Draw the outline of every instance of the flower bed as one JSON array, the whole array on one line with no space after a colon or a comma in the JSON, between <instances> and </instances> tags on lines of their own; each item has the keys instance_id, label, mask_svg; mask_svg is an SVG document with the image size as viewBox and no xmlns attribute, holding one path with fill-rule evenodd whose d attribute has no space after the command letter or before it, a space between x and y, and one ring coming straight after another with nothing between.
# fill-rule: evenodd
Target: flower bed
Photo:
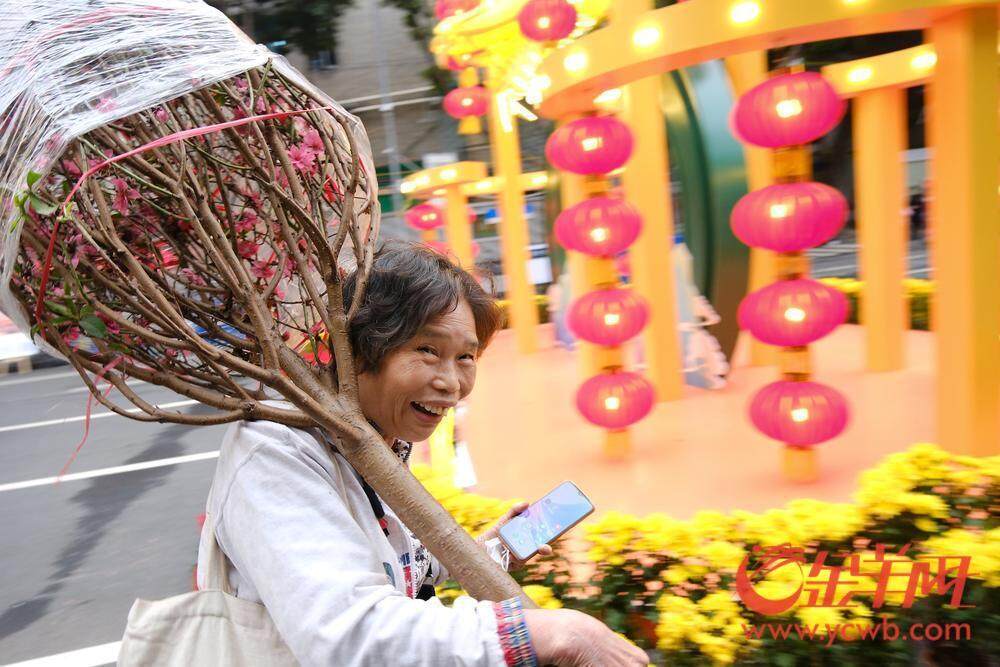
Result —
<instances>
[{"instance_id":1,"label":"flower bed","mask_svg":"<svg viewBox=\"0 0 1000 667\"><path fill-rule=\"evenodd\" d=\"M924 444L886 458L879 466L862 474L854 503L832 503L803 499L766 512L701 512L686 522L655 513L641 518L610 511L580 528L588 546L584 552L571 552L565 540L557 541L552 557L537 559L516 577L541 606L572 608L593 614L649 651L658 664L866 664L878 661L900 664L987 664L998 659L1000 632L1000 457L978 458L951 455L932 445ZM819 550L833 554L870 552L878 542L890 546L889 554L910 543L904 560L925 556L972 557L962 601L963 608L948 607L948 596L935 593L920 596L906 609L900 593L889 593L882 608L873 608L872 595L858 592L849 608L807 606L799 603L779 616L764 616L748 609L734 590L738 568L755 546L766 547L786 543L803 548L810 562ZM848 622L867 628L886 619L906 632L915 624L968 623L972 639L940 642L894 640L834 641L828 647L823 627ZM486 528L514 502L467 494L429 476L429 470L418 466L414 471L461 524L474 535ZM747 638L747 626L764 623L793 623L819 627L819 639ZM754 587L758 593L778 599L787 583L789 568L780 568ZM454 598L462 591L450 583L439 590L442 599ZM580 576L582 560L589 566L586 577Z\"/></svg>"},{"instance_id":2,"label":"flower bed","mask_svg":"<svg viewBox=\"0 0 1000 667\"><path fill-rule=\"evenodd\" d=\"M903 280L910 316L910 328L916 330L930 330L930 304L935 290L934 281L908 278ZM820 281L843 292L848 299L850 306L848 322L853 323L860 323L860 301L864 288L864 281L852 278L821 278Z\"/></svg>"}]
</instances>

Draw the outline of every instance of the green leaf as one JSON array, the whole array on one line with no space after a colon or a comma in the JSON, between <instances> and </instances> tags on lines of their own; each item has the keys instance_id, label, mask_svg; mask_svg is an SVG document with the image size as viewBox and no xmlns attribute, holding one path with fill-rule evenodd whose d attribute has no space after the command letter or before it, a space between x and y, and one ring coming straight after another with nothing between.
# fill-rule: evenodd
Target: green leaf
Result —
<instances>
[{"instance_id":1,"label":"green leaf","mask_svg":"<svg viewBox=\"0 0 1000 667\"><path fill-rule=\"evenodd\" d=\"M95 315L89 315L79 319L79 324L82 330L88 335L94 338L105 339L107 332L107 328L105 324L100 318Z\"/></svg>"},{"instance_id":2,"label":"green leaf","mask_svg":"<svg viewBox=\"0 0 1000 667\"><path fill-rule=\"evenodd\" d=\"M47 216L53 214L57 209L57 205L53 204L48 204L34 194L29 194L28 199L33 210L40 215Z\"/></svg>"},{"instance_id":3,"label":"green leaf","mask_svg":"<svg viewBox=\"0 0 1000 667\"><path fill-rule=\"evenodd\" d=\"M70 317L73 315L70 309L64 305L59 303L46 300L45 304L51 311L65 317Z\"/></svg>"},{"instance_id":4,"label":"green leaf","mask_svg":"<svg viewBox=\"0 0 1000 667\"><path fill-rule=\"evenodd\" d=\"M29 171L27 178L27 184L29 188L34 186L41 178L41 174L33 171Z\"/></svg>"}]
</instances>

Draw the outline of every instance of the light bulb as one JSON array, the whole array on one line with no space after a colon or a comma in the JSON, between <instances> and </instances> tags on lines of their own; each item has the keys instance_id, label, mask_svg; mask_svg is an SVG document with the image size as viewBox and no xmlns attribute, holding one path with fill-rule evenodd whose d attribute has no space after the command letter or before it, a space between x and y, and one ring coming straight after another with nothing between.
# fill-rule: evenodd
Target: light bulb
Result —
<instances>
[{"instance_id":1,"label":"light bulb","mask_svg":"<svg viewBox=\"0 0 1000 667\"><path fill-rule=\"evenodd\" d=\"M862 83L871 79L873 75L873 70L870 66L862 65L854 68L849 71L847 77L849 82L857 84Z\"/></svg>"},{"instance_id":2,"label":"light bulb","mask_svg":"<svg viewBox=\"0 0 1000 667\"><path fill-rule=\"evenodd\" d=\"M581 145L583 150L589 152L598 149L602 144L602 137L587 137L581 140Z\"/></svg>"},{"instance_id":3,"label":"light bulb","mask_svg":"<svg viewBox=\"0 0 1000 667\"><path fill-rule=\"evenodd\" d=\"M602 227L598 227L591 230L590 234L589 234L593 241L600 243L608 239L609 234L607 229Z\"/></svg>"},{"instance_id":4,"label":"light bulb","mask_svg":"<svg viewBox=\"0 0 1000 667\"><path fill-rule=\"evenodd\" d=\"M777 204L772 204L769 211L770 217L777 219L784 218L788 216L790 212L790 207L786 204L781 203Z\"/></svg>"},{"instance_id":5,"label":"light bulb","mask_svg":"<svg viewBox=\"0 0 1000 667\"><path fill-rule=\"evenodd\" d=\"M582 51L577 51L568 55L563 61L563 65L566 70L570 72L579 72L586 68L588 61L586 53Z\"/></svg>"},{"instance_id":6,"label":"light bulb","mask_svg":"<svg viewBox=\"0 0 1000 667\"><path fill-rule=\"evenodd\" d=\"M806 314L803 309L796 307L791 307L785 310L784 315L785 319L791 322L796 322L796 323L804 321Z\"/></svg>"},{"instance_id":7,"label":"light bulb","mask_svg":"<svg viewBox=\"0 0 1000 667\"><path fill-rule=\"evenodd\" d=\"M932 52L923 52L913 57L910 64L913 69L922 70L929 69L935 65L937 61L936 53Z\"/></svg>"},{"instance_id":8,"label":"light bulb","mask_svg":"<svg viewBox=\"0 0 1000 667\"><path fill-rule=\"evenodd\" d=\"M604 321L605 325L610 326L616 326L620 321L620 314L616 313L606 313L604 316Z\"/></svg>"},{"instance_id":9,"label":"light bulb","mask_svg":"<svg viewBox=\"0 0 1000 667\"><path fill-rule=\"evenodd\" d=\"M539 29L547 29L551 25L551 21L550 17L546 16L541 16L543 17L539 17L536 23Z\"/></svg>"},{"instance_id":10,"label":"light bulb","mask_svg":"<svg viewBox=\"0 0 1000 667\"><path fill-rule=\"evenodd\" d=\"M662 34L659 27L654 25L651 25L639 28L633 33L632 41L635 46L641 48L646 48L651 46L660 41Z\"/></svg>"},{"instance_id":11,"label":"light bulb","mask_svg":"<svg viewBox=\"0 0 1000 667\"><path fill-rule=\"evenodd\" d=\"M778 116L782 118L789 118L801 114L803 110L800 100L794 98L783 100L777 103L775 108Z\"/></svg>"},{"instance_id":12,"label":"light bulb","mask_svg":"<svg viewBox=\"0 0 1000 667\"><path fill-rule=\"evenodd\" d=\"M606 410L610 411L614 411L620 409L620 399L615 396L609 396L604 399L604 406Z\"/></svg>"},{"instance_id":13,"label":"light bulb","mask_svg":"<svg viewBox=\"0 0 1000 667\"><path fill-rule=\"evenodd\" d=\"M809 418L809 412L808 408L802 407L798 408L791 409L791 417L794 422L799 423L806 422Z\"/></svg>"},{"instance_id":14,"label":"light bulb","mask_svg":"<svg viewBox=\"0 0 1000 667\"><path fill-rule=\"evenodd\" d=\"M749 1L739 2L733 5L730 10L730 17L733 22L739 24L748 23L758 18L761 12L761 8L759 2Z\"/></svg>"}]
</instances>

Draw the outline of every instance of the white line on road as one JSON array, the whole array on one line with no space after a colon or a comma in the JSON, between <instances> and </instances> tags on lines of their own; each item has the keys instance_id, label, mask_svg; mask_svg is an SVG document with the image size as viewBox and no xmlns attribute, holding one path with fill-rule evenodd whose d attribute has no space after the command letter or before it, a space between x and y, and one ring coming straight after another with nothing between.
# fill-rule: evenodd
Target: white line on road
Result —
<instances>
[{"instance_id":1,"label":"white line on road","mask_svg":"<svg viewBox=\"0 0 1000 667\"><path fill-rule=\"evenodd\" d=\"M121 642L117 641L105 644L21 662L8 664L3 667L94 667L116 662Z\"/></svg>"},{"instance_id":2,"label":"white line on road","mask_svg":"<svg viewBox=\"0 0 1000 667\"><path fill-rule=\"evenodd\" d=\"M70 417L18 424L0 427L0 432L5 432L61 424L86 420L86 415ZM158 405L159 408L175 408L194 404L199 401L194 400L185 400ZM90 418L93 419L103 418L118 415L109 411L92 414ZM140 412L139 408L127 409L127 412L134 413Z\"/></svg>"},{"instance_id":3,"label":"white line on road","mask_svg":"<svg viewBox=\"0 0 1000 667\"><path fill-rule=\"evenodd\" d=\"M5 380L0 383L0 389L24 383L35 382L53 379L72 377L80 377L76 371L71 371L69 372L65 372L39 375L26 378L22 378L11 380Z\"/></svg>"},{"instance_id":4,"label":"white line on road","mask_svg":"<svg viewBox=\"0 0 1000 667\"><path fill-rule=\"evenodd\" d=\"M219 450L214 451L130 464L69 474L63 476L60 483L148 469L218 458ZM37 479L4 484L0 484L0 492L16 490L53 484L57 481L57 477L46 477Z\"/></svg>"},{"instance_id":5,"label":"white line on road","mask_svg":"<svg viewBox=\"0 0 1000 667\"><path fill-rule=\"evenodd\" d=\"M86 385L82 385L84 386L77 387L64 392L62 394L68 394L77 393L88 392L91 390ZM145 381L130 381L126 383L130 387L134 387L146 384L148 383ZM107 386L103 385L102 389Z\"/></svg>"}]
</instances>

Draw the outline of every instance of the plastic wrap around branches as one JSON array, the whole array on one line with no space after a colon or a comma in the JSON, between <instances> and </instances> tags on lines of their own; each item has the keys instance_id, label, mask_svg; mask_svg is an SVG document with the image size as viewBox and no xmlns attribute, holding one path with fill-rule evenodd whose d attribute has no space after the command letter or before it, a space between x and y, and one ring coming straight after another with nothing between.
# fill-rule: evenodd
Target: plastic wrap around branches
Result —
<instances>
[{"instance_id":1,"label":"plastic wrap around branches","mask_svg":"<svg viewBox=\"0 0 1000 667\"><path fill-rule=\"evenodd\" d=\"M10 279L21 245L23 207L32 185L48 174L75 140L89 132L162 103L256 68L266 67L282 76L315 100L314 106L334 109L350 131L364 172L372 176L368 186L375 197L374 170L369 143L361 122L312 85L283 58L254 43L217 10L198 0L106 0L58 3L25 0L0 7L0 247L0 307L25 332L31 318L11 293ZM373 233L378 233L377 204L371 210Z\"/></svg>"}]
</instances>

